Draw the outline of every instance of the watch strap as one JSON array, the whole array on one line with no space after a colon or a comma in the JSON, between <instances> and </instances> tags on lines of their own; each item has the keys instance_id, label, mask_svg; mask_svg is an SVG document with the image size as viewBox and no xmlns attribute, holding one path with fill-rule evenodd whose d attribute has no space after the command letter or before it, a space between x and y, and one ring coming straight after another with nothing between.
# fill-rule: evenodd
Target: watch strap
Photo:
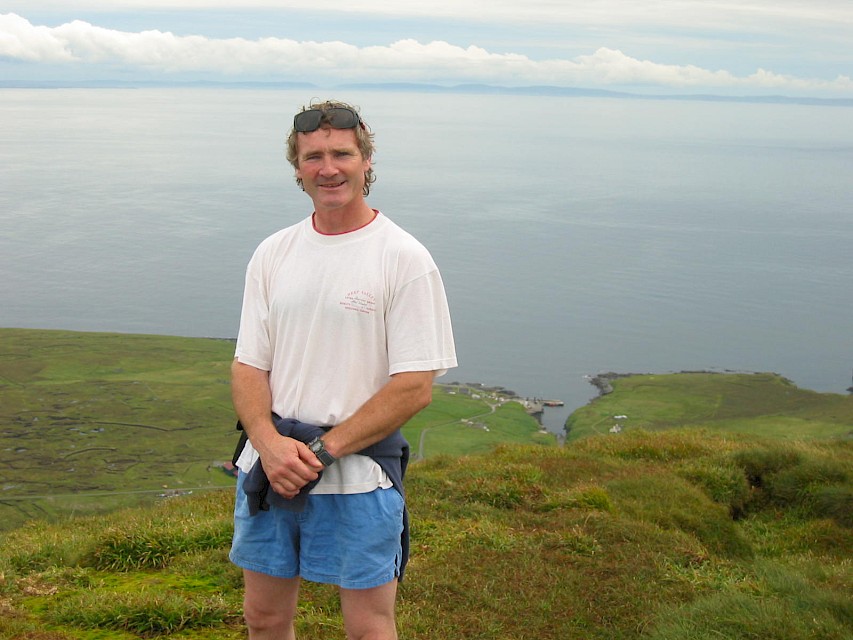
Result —
<instances>
[{"instance_id":1,"label":"watch strap","mask_svg":"<svg viewBox=\"0 0 853 640\"><path fill-rule=\"evenodd\" d=\"M337 459L333 456L325 449L325 445L320 437L317 437L308 444L309 448L317 457L324 466L328 467L335 463Z\"/></svg>"}]
</instances>

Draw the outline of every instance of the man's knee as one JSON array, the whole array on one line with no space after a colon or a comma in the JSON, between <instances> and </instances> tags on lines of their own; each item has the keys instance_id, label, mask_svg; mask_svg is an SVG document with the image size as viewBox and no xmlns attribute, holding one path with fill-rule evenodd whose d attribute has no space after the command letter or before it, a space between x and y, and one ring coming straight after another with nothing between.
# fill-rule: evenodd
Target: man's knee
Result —
<instances>
[{"instance_id":1,"label":"man's knee","mask_svg":"<svg viewBox=\"0 0 853 640\"><path fill-rule=\"evenodd\" d=\"M251 634L268 634L272 637L288 638L292 637L293 618L284 607L270 607L255 601L251 598L245 598L243 615L245 623Z\"/></svg>"},{"instance_id":2,"label":"man's knee","mask_svg":"<svg viewBox=\"0 0 853 640\"><path fill-rule=\"evenodd\" d=\"M373 620L371 624L354 627L345 623L347 636L347 640L397 640L398 637L395 622L393 618L381 620Z\"/></svg>"},{"instance_id":3,"label":"man's knee","mask_svg":"<svg viewBox=\"0 0 853 640\"><path fill-rule=\"evenodd\" d=\"M360 590L341 590L341 601L343 617L348 640L397 640L395 613L395 606L397 583L396 579L386 584L372 589Z\"/></svg>"},{"instance_id":4,"label":"man's knee","mask_svg":"<svg viewBox=\"0 0 853 640\"><path fill-rule=\"evenodd\" d=\"M245 622L250 631L250 637L285 639L293 638L293 622L295 617L299 583L299 579L281 579L250 571L244 571L245 592L243 613Z\"/></svg>"}]
</instances>

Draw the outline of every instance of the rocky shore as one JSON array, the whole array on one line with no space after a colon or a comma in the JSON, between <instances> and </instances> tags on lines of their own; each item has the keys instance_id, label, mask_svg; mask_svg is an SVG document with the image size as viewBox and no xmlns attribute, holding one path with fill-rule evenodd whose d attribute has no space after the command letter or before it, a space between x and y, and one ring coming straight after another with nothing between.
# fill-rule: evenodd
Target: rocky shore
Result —
<instances>
[{"instance_id":1,"label":"rocky shore","mask_svg":"<svg viewBox=\"0 0 853 640\"><path fill-rule=\"evenodd\" d=\"M620 378L636 375L631 373L623 374L612 372L607 372L605 373L601 373L594 376L588 377L590 383L599 390L599 397L613 392L611 381Z\"/></svg>"}]
</instances>

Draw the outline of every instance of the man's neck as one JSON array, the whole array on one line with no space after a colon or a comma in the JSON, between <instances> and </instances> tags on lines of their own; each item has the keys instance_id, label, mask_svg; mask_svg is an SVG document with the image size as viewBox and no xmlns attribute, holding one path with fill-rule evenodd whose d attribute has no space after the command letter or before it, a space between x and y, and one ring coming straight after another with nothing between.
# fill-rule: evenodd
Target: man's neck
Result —
<instances>
[{"instance_id":1,"label":"man's neck","mask_svg":"<svg viewBox=\"0 0 853 640\"><path fill-rule=\"evenodd\" d=\"M312 218L314 229L319 233L326 235L337 235L357 230L372 222L378 213L365 204L354 211L334 210L323 211L316 210Z\"/></svg>"}]
</instances>

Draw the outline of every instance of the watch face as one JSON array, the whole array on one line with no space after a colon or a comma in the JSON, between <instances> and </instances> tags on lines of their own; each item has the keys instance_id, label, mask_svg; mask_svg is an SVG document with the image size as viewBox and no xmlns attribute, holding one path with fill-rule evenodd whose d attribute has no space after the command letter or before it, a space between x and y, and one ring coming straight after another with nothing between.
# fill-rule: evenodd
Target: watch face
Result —
<instances>
[{"instance_id":1,"label":"watch face","mask_svg":"<svg viewBox=\"0 0 853 640\"><path fill-rule=\"evenodd\" d=\"M318 437L317 439L309 444L309 448L325 466L328 466L335 462L335 458L326 451L324 444Z\"/></svg>"}]
</instances>

